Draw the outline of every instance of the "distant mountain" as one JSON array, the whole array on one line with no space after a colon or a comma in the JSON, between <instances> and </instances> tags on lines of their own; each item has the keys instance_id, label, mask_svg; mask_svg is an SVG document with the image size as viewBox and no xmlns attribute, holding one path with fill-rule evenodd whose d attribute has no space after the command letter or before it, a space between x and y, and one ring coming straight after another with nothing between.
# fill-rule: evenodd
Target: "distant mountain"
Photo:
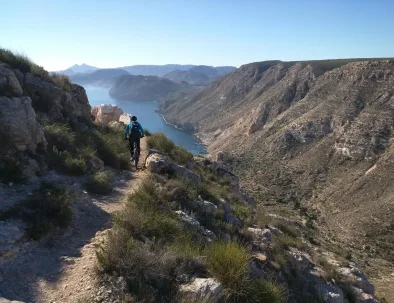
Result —
<instances>
[{"instance_id":1,"label":"distant mountain","mask_svg":"<svg viewBox=\"0 0 394 303\"><path fill-rule=\"evenodd\" d=\"M155 101L161 99L165 97L169 94L176 91L181 89L188 84L182 84L176 83L168 79L158 77L154 76L147 76L125 75L116 79L116 81L111 89L109 93L112 97L122 100L151 101Z\"/></svg>"},{"instance_id":2,"label":"distant mountain","mask_svg":"<svg viewBox=\"0 0 394 303\"><path fill-rule=\"evenodd\" d=\"M163 77L175 82L180 83L184 81L192 85L204 85L209 83L211 79L208 75L194 71L190 69L190 70L183 71L179 70L173 71Z\"/></svg>"},{"instance_id":3,"label":"distant mountain","mask_svg":"<svg viewBox=\"0 0 394 303\"><path fill-rule=\"evenodd\" d=\"M175 70L187 70L194 67L196 65L186 65L172 64L169 64L165 65L135 65L131 66L119 67L127 71L131 74L133 75L154 76L159 76L161 77Z\"/></svg>"},{"instance_id":4,"label":"distant mountain","mask_svg":"<svg viewBox=\"0 0 394 303\"><path fill-rule=\"evenodd\" d=\"M220 75L225 75L231 73L237 69L236 67L230 66L219 66L214 68L219 72Z\"/></svg>"},{"instance_id":5,"label":"distant mountain","mask_svg":"<svg viewBox=\"0 0 394 303\"><path fill-rule=\"evenodd\" d=\"M216 67L200 65L199 66L195 66L187 70L182 71L178 70L171 72L164 76L166 78L179 83L184 81L192 85L207 85L218 78L222 76L235 70L235 67Z\"/></svg>"},{"instance_id":6,"label":"distant mountain","mask_svg":"<svg viewBox=\"0 0 394 303\"><path fill-rule=\"evenodd\" d=\"M112 87L118 77L125 75L130 75L126 70L120 69L115 68L113 69L99 69L89 73L80 73L70 76L71 81L80 85L92 85L108 87Z\"/></svg>"},{"instance_id":7,"label":"distant mountain","mask_svg":"<svg viewBox=\"0 0 394 303\"><path fill-rule=\"evenodd\" d=\"M94 71L99 69L99 68L85 64L84 63L80 65L76 64L66 69L67 70L56 71L53 73L64 74L70 76L80 73L86 73Z\"/></svg>"}]
</instances>

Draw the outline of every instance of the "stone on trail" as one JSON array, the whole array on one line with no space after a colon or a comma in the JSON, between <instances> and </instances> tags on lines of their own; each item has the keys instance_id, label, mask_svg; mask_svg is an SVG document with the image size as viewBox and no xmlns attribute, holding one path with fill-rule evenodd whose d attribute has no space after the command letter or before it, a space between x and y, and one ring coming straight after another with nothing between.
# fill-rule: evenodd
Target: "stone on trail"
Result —
<instances>
[{"instance_id":1,"label":"stone on trail","mask_svg":"<svg viewBox=\"0 0 394 303\"><path fill-rule=\"evenodd\" d=\"M223 289L222 285L219 282L212 278L197 278L192 282L187 284L181 285L179 290L182 295L191 299L195 299L202 298L212 300L208 302L217 302L222 297Z\"/></svg>"}]
</instances>

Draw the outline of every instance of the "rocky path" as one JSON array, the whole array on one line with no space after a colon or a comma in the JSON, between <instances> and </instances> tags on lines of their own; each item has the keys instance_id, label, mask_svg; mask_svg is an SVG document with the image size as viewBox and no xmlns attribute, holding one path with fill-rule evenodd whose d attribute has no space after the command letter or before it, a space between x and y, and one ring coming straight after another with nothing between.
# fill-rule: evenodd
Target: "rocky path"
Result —
<instances>
[{"instance_id":1,"label":"rocky path","mask_svg":"<svg viewBox=\"0 0 394 303\"><path fill-rule=\"evenodd\" d=\"M135 190L148 174L142 169L143 161L146 156L146 141L142 138L141 145L142 151L140 169L136 171L119 173L116 177L116 185L112 194L108 196L94 196L87 193L81 188L80 184L75 184L73 206L75 210L72 228L65 234L55 239L47 239L46 243L39 243L27 242L21 247L19 255L10 263L0 265L0 296L10 300L16 300L39 303L50 302L94 302L98 294L97 281L95 270L96 260L95 251L102 241L105 234L111 226L111 214L122 209L128 195Z\"/></svg>"}]
</instances>

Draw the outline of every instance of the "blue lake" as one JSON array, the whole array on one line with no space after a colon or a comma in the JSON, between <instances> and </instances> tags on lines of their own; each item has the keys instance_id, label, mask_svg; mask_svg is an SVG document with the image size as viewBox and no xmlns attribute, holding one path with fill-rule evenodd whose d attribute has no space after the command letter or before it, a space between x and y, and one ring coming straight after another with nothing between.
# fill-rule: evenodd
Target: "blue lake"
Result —
<instances>
[{"instance_id":1,"label":"blue lake","mask_svg":"<svg viewBox=\"0 0 394 303\"><path fill-rule=\"evenodd\" d=\"M114 99L108 94L108 89L100 87L88 86L84 86L91 106L94 106L104 104L111 104L118 105L125 112L137 116L139 121L143 127L151 132L161 132L166 135L178 145L183 147L195 155L204 154L205 148L193 134L192 132L179 130L172 126L167 124L159 114L155 112L159 107L157 103L153 101L146 102L136 101L122 101Z\"/></svg>"}]
</instances>

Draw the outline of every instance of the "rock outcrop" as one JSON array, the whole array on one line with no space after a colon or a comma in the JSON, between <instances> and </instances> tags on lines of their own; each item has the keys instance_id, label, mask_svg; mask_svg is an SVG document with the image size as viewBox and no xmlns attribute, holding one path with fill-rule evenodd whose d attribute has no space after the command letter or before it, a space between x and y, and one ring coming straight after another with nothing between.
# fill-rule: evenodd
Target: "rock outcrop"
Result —
<instances>
[{"instance_id":1,"label":"rock outcrop","mask_svg":"<svg viewBox=\"0 0 394 303\"><path fill-rule=\"evenodd\" d=\"M103 125L108 125L109 122L115 121L117 122L123 113L123 110L116 105L108 104L104 104L102 105L96 106L92 108L91 112L92 114L95 118L95 123Z\"/></svg>"},{"instance_id":2,"label":"rock outcrop","mask_svg":"<svg viewBox=\"0 0 394 303\"><path fill-rule=\"evenodd\" d=\"M196 278L192 283L186 284L181 285L179 290L183 297L196 300L199 299L209 300L209 302L218 302L221 297L222 297L223 293L223 287L219 282L212 278Z\"/></svg>"},{"instance_id":3,"label":"rock outcrop","mask_svg":"<svg viewBox=\"0 0 394 303\"><path fill-rule=\"evenodd\" d=\"M168 157L155 150L150 150L147 157L145 161L145 166L152 172L156 173L160 173L167 172L176 174L178 176L186 179L196 183L201 183L201 177L197 174L185 167L171 162Z\"/></svg>"},{"instance_id":4,"label":"rock outcrop","mask_svg":"<svg viewBox=\"0 0 394 303\"><path fill-rule=\"evenodd\" d=\"M14 97L10 98L4 96L0 96L0 127L5 129L12 139L17 148L21 151L29 150L34 152L40 143L45 149L45 142L44 133L42 128L38 123L36 119L36 115L32 105L31 99L28 97L20 97L22 98Z\"/></svg>"},{"instance_id":5,"label":"rock outcrop","mask_svg":"<svg viewBox=\"0 0 394 303\"><path fill-rule=\"evenodd\" d=\"M30 73L26 73L24 76L24 83L23 88L26 94L31 97L32 101L33 107L42 117L51 121L78 122L78 120L89 120L91 107L90 106L84 88L75 84L71 84L69 91L65 91L55 85L49 81L45 81Z\"/></svg>"},{"instance_id":6,"label":"rock outcrop","mask_svg":"<svg viewBox=\"0 0 394 303\"><path fill-rule=\"evenodd\" d=\"M18 79L13 71L9 68L5 66L0 65L0 95L3 95L9 97L22 97L23 95L23 91L21 85L18 80Z\"/></svg>"},{"instance_id":7,"label":"rock outcrop","mask_svg":"<svg viewBox=\"0 0 394 303\"><path fill-rule=\"evenodd\" d=\"M123 124L124 125L126 125L130 123L130 121L131 115L127 113L123 113L119 118L119 122Z\"/></svg>"}]
</instances>

